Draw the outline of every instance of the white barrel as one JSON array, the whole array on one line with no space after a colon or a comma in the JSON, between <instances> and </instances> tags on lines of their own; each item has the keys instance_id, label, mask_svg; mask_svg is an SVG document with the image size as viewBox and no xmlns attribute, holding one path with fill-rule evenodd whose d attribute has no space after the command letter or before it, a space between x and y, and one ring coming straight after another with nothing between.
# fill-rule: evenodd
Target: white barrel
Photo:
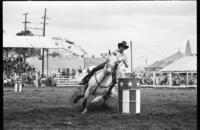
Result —
<instances>
[{"instance_id":1,"label":"white barrel","mask_svg":"<svg viewBox=\"0 0 200 130\"><path fill-rule=\"evenodd\" d=\"M119 93L119 97L121 97L119 103L119 108L120 106L119 111L121 113L125 113L129 114L140 113L140 106L141 102L140 95L140 89L130 89L128 90L124 90Z\"/></svg>"},{"instance_id":2,"label":"white barrel","mask_svg":"<svg viewBox=\"0 0 200 130\"><path fill-rule=\"evenodd\" d=\"M14 91L17 92L18 90L18 83L15 82L14 87Z\"/></svg>"},{"instance_id":3,"label":"white barrel","mask_svg":"<svg viewBox=\"0 0 200 130\"><path fill-rule=\"evenodd\" d=\"M141 103L141 95L139 86L140 86L137 81L137 79L131 78L119 78L118 81L118 113L127 114L131 114L140 113L141 109L140 107Z\"/></svg>"},{"instance_id":4,"label":"white barrel","mask_svg":"<svg viewBox=\"0 0 200 130\"><path fill-rule=\"evenodd\" d=\"M23 91L22 90L22 84L20 83L18 87L19 87L19 92Z\"/></svg>"}]
</instances>

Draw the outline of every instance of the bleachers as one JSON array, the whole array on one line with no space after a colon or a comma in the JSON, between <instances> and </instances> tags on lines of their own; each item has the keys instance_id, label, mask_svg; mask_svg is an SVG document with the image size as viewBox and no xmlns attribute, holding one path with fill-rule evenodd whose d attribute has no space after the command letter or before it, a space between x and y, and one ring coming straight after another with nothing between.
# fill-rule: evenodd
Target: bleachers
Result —
<instances>
[{"instance_id":1,"label":"bleachers","mask_svg":"<svg viewBox=\"0 0 200 130\"><path fill-rule=\"evenodd\" d=\"M54 79L56 83L56 87L60 87L75 86L79 86L78 83L79 81L75 78L76 79L65 77L67 76L62 76L61 74L57 73L55 78Z\"/></svg>"}]
</instances>

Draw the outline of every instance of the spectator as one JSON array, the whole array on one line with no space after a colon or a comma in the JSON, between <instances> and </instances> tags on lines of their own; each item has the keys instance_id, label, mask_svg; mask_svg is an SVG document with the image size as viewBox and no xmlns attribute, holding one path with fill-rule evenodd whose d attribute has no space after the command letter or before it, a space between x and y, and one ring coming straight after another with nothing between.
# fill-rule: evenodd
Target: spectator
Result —
<instances>
[{"instance_id":1,"label":"spectator","mask_svg":"<svg viewBox=\"0 0 200 130\"><path fill-rule=\"evenodd\" d=\"M78 73L81 74L82 74L82 72L81 65L79 69L78 68Z\"/></svg>"},{"instance_id":2,"label":"spectator","mask_svg":"<svg viewBox=\"0 0 200 130\"><path fill-rule=\"evenodd\" d=\"M184 76L181 76L180 79L180 85L185 85L185 81Z\"/></svg>"},{"instance_id":3,"label":"spectator","mask_svg":"<svg viewBox=\"0 0 200 130\"><path fill-rule=\"evenodd\" d=\"M69 78L70 76L70 69L68 68L66 68L66 77Z\"/></svg>"},{"instance_id":4,"label":"spectator","mask_svg":"<svg viewBox=\"0 0 200 130\"><path fill-rule=\"evenodd\" d=\"M76 73L74 68L73 70L72 68L72 73L71 74L72 78L75 78Z\"/></svg>"},{"instance_id":5,"label":"spectator","mask_svg":"<svg viewBox=\"0 0 200 130\"><path fill-rule=\"evenodd\" d=\"M62 72L62 76L65 76L65 69L63 68Z\"/></svg>"},{"instance_id":6,"label":"spectator","mask_svg":"<svg viewBox=\"0 0 200 130\"><path fill-rule=\"evenodd\" d=\"M58 73L61 73L60 67L58 70Z\"/></svg>"}]
</instances>

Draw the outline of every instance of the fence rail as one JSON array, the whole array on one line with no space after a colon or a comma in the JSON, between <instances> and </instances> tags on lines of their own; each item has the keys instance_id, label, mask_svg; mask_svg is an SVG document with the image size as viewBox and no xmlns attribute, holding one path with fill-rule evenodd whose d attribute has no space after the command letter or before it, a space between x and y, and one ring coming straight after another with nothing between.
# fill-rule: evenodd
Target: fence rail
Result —
<instances>
[{"instance_id":1,"label":"fence rail","mask_svg":"<svg viewBox=\"0 0 200 130\"><path fill-rule=\"evenodd\" d=\"M146 87L159 88L195 88L198 86L196 85L186 85L176 86L162 85L139 85L144 88Z\"/></svg>"},{"instance_id":2,"label":"fence rail","mask_svg":"<svg viewBox=\"0 0 200 130\"><path fill-rule=\"evenodd\" d=\"M56 82L56 86L58 87L62 87L73 86L77 86L78 84L78 80L65 77L57 77L54 79Z\"/></svg>"}]
</instances>

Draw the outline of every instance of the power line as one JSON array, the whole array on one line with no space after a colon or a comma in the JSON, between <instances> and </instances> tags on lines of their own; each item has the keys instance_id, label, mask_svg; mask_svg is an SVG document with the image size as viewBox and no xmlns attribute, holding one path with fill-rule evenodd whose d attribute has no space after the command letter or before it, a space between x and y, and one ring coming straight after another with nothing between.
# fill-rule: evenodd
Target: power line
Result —
<instances>
[{"instance_id":1,"label":"power line","mask_svg":"<svg viewBox=\"0 0 200 130\"><path fill-rule=\"evenodd\" d=\"M46 13L46 9L45 7L45 12L43 17L41 18L44 19L43 23L41 21L41 24L43 24L43 32L43 36L45 36L46 26L47 22L46 24L46 19L48 19L50 18L47 18ZM43 47L42 54L42 76L44 73L44 49ZM48 48L46 52L47 52L47 77L48 75Z\"/></svg>"},{"instance_id":2,"label":"power line","mask_svg":"<svg viewBox=\"0 0 200 130\"><path fill-rule=\"evenodd\" d=\"M43 30L43 28L39 28L27 27L29 29L42 30Z\"/></svg>"},{"instance_id":3,"label":"power line","mask_svg":"<svg viewBox=\"0 0 200 130\"><path fill-rule=\"evenodd\" d=\"M45 36L46 26L46 24L49 24L45 22L47 21L45 20L49 19L46 15L46 9L45 7L45 12L43 17L40 18L44 19L44 21L40 23L43 24L43 36Z\"/></svg>"},{"instance_id":4,"label":"power line","mask_svg":"<svg viewBox=\"0 0 200 130\"><path fill-rule=\"evenodd\" d=\"M32 23L28 21L27 20L27 15L30 13L26 12L28 13L24 13L21 15L25 15L25 21L21 23L24 23L24 28L25 34L26 36L27 27L27 23Z\"/></svg>"}]
</instances>

